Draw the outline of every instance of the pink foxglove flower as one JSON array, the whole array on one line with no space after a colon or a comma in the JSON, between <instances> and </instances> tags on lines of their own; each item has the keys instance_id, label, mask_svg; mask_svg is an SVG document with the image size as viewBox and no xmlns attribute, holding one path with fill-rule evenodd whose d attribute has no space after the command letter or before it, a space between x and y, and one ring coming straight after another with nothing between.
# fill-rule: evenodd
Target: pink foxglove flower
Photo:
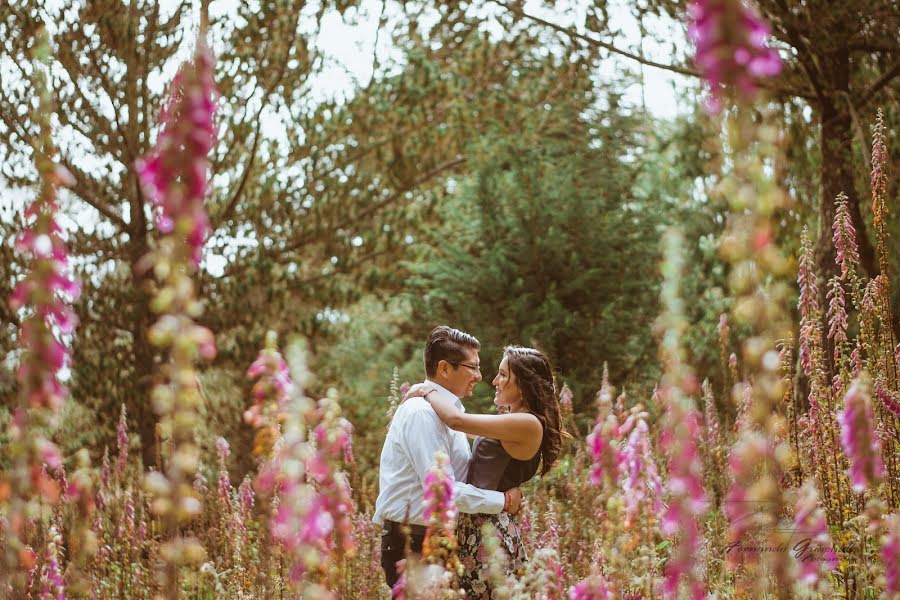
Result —
<instances>
[{"instance_id":1,"label":"pink foxglove flower","mask_svg":"<svg viewBox=\"0 0 900 600\"><path fill-rule=\"evenodd\" d=\"M800 489L795 508L794 529L800 539L793 547L793 554L797 562L799 573L799 580L806 585L813 585L831 570L837 568L838 562L828 530L824 512L820 506L815 486L808 479Z\"/></svg>"},{"instance_id":2,"label":"pink foxglove flower","mask_svg":"<svg viewBox=\"0 0 900 600\"><path fill-rule=\"evenodd\" d=\"M630 432L622 450L619 468L626 516L626 527L630 525L638 514L642 503L649 503L652 508L652 512L658 515L662 514L662 486L652 451L648 427L642 415L632 420L628 419L621 429L631 426Z\"/></svg>"},{"instance_id":3,"label":"pink foxglove flower","mask_svg":"<svg viewBox=\"0 0 900 600\"><path fill-rule=\"evenodd\" d=\"M886 597L893 599L900 598L900 569L897 568L900 563L900 514L892 514L885 517L886 533L882 541L881 554L881 558L885 567L886 577L886 588L885 586Z\"/></svg>"},{"instance_id":4,"label":"pink foxglove flower","mask_svg":"<svg viewBox=\"0 0 900 600\"><path fill-rule=\"evenodd\" d=\"M191 264L195 267L199 264L203 246L209 233L209 221L204 206L206 197L209 166L208 156L216 140L214 121L215 105L218 94L213 78L213 55L202 42L194 58L194 62L183 65L172 83L172 89L179 92L172 95L161 116L164 126L153 152L137 163L138 176L144 188L157 208L156 225L163 234L175 233L189 248Z\"/></svg>"},{"instance_id":5,"label":"pink foxglove flower","mask_svg":"<svg viewBox=\"0 0 900 600\"><path fill-rule=\"evenodd\" d=\"M828 337L834 340L835 346L835 352L834 359L837 364L840 360L840 344L847 342L847 336L848 320L845 303L845 293L840 281L837 277L832 277L829 282L829 289L827 293L827 298L829 301L828 313L829 327Z\"/></svg>"},{"instance_id":6,"label":"pink foxglove flower","mask_svg":"<svg viewBox=\"0 0 900 600\"><path fill-rule=\"evenodd\" d=\"M844 409L838 416L841 433L841 443L850 462L849 478L853 489L858 493L865 491L868 487L882 478L883 472L880 442L874 431L873 409L866 374L854 380L844 398Z\"/></svg>"},{"instance_id":7,"label":"pink foxglove flower","mask_svg":"<svg viewBox=\"0 0 900 600\"><path fill-rule=\"evenodd\" d=\"M570 588L568 595L569 600L613 600L615 597L609 588L609 585L604 578L598 575L594 575L583 580Z\"/></svg>"},{"instance_id":8,"label":"pink foxglove flower","mask_svg":"<svg viewBox=\"0 0 900 600\"><path fill-rule=\"evenodd\" d=\"M682 580L686 581L690 597L699 599L705 596L701 578L695 569L701 541L698 521L707 509L707 497L702 481L703 464L698 447L698 442L701 438L700 415L695 409L688 411L673 409L667 419L666 426L660 439L668 459L669 476L666 486L668 490L668 504L661 519L661 531L666 535L677 539L665 568L664 592L666 597L679 598L679 587ZM668 396L669 392L664 391L662 396Z\"/></svg>"},{"instance_id":9,"label":"pink foxglove flower","mask_svg":"<svg viewBox=\"0 0 900 600\"><path fill-rule=\"evenodd\" d=\"M316 413L319 422L313 430L314 451L307 461L306 466L309 477L315 482L318 493L333 521L336 540L328 545L329 550L337 549L342 552L351 552L356 549L352 534L352 521L355 514L355 507L352 500L350 486L345 473L341 469L343 463L350 464L352 460L352 425L342 415L335 390L331 389L326 396L318 402Z\"/></svg>"},{"instance_id":10,"label":"pink foxglove flower","mask_svg":"<svg viewBox=\"0 0 900 600\"><path fill-rule=\"evenodd\" d=\"M875 396L890 412L897 416L900 416L900 392L890 390L882 377L876 381L875 388Z\"/></svg>"},{"instance_id":11,"label":"pink foxglove flower","mask_svg":"<svg viewBox=\"0 0 900 600\"><path fill-rule=\"evenodd\" d=\"M740 0L693 0L688 6L690 22L688 33L696 48L695 63L711 92L708 108L711 112L718 112L722 107L725 94L733 89L736 99L749 102L755 98L759 84L763 79L778 75L782 67L778 53L765 44L770 32L767 24L749 7Z\"/></svg>"},{"instance_id":12,"label":"pink foxglove flower","mask_svg":"<svg viewBox=\"0 0 900 600\"><path fill-rule=\"evenodd\" d=\"M280 434L280 419L293 391L293 385L287 364L278 350L276 333L270 330L266 337L266 346L247 370L247 378L256 380L251 391L253 403L243 414L244 421L258 430L254 442L253 454L262 461L271 453L273 444Z\"/></svg>"},{"instance_id":13,"label":"pink foxglove flower","mask_svg":"<svg viewBox=\"0 0 900 600\"><path fill-rule=\"evenodd\" d=\"M120 418L117 425L117 440L118 454L116 468L116 474L117 478L121 478L127 466L128 456L128 446L129 444L127 422L127 415L124 403L121 408Z\"/></svg>"},{"instance_id":14,"label":"pink foxglove flower","mask_svg":"<svg viewBox=\"0 0 900 600\"><path fill-rule=\"evenodd\" d=\"M801 237L801 252L799 260L798 281L800 291L798 305L800 316L800 327L799 344L801 365L804 372L808 375L812 374L813 364L812 353L814 348L819 347L819 331L818 316L820 311L818 291L814 267L815 263L812 244L809 239L808 230L805 225Z\"/></svg>"},{"instance_id":15,"label":"pink foxglove flower","mask_svg":"<svg viewBox=\"0 0 900 600\"><path fill-rule=\"evenodd\" d=\"M859 255L855 230L849 210L846 196L842 191L836 199L836 210L833 225L833 236L832 240L836 251L836 262L841 270L841 277L846 277L849 272L853 271L859 263Z\"/></svg>"},{"instance_id":16,"label":"pink foxglove flower","mask_svg":"<svg viewBox=\"0 0 900 600\"><path fill-rule=\"evenodd\" d=\"M230 447L227 441L222 437L217 437L215 443L218 460L218 497L224 509L229 512L231 505L231 485L226 461L230 454Z\"/></svg>"},{"instance_id":17,"label":"pink foxglove flower","mask_svg":"<svg viewBox=\"0 0 900 600\"><path fill-rule=\"evenodd\" d=\"M424 484L425 488L424 501L424 517L428 525L423 548L423 556L429 563L445 565L455 571L456 554L455 523L457 514L454 499L454 481L449 470L449 459L444 452L435 452L434 464L427 474Z\"/></svg>"},{"instance_id":18,"label":"pink foxglove flower","mask_svg":"<svg viewBox=\"0 0 900 600\"><path fill-rule=\"evenodd\" d=\"M39 600L66 600L65 586L59 559L59 551L62 544L62 538L55 525L51 525L48 534L48 539L44 565L41 571Z\"/></svg>"}]
</instances>

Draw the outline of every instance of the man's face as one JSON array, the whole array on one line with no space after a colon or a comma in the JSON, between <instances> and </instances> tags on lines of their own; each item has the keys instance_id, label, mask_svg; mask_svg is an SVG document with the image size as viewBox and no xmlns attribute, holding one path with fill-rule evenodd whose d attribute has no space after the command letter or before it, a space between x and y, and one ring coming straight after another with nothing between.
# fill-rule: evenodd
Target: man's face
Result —
<instances>
[{"instance_id":1,"label":"man's face","mask_svg":"<svg viewBox=\"0 0 900 600\"><path fill-rule=\"evenodd\" d=\"M445 361L439 362L439 373L443 381L438 382L451 392L461 398L467 397L471 395L474 387L482 378L480 370L480 362L478 350L468 349L465 353L465 359L456 364Z\"/></svg>"}]
</instances>

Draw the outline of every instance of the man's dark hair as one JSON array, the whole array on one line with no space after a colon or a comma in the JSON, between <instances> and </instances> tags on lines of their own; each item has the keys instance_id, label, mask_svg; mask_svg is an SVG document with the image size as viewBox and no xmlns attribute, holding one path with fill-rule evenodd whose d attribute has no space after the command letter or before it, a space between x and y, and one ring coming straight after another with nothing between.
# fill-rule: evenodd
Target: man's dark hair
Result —
<instances>
[{"instance_id":1,"label":"man's dark hair","mask_svg":"<svg viewBox=\"0 0 900 600\"><path fill-rule=\"evenodd\" d=\"M466 358L465 349L480 350L480 342L473 336L459 330L442 325L432 330L424 347L424 359L426 375L430 377L436 374L438 364L442 359L452 363L463 362Z\"/></svg>"}]
</instances>

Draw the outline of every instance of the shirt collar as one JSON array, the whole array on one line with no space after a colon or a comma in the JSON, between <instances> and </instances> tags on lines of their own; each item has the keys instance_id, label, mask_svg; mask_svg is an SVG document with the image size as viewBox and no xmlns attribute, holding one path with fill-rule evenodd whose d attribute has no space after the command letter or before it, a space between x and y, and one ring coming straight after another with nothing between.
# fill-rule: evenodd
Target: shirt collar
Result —
<instances>
[{"instance_id":1,"label":"shirt collar","mask_svg":"<svg viewBox=\"0 0 900 600\"><path fill-rule=\"evenodd\" d=\"M465 413L465 408L460 399L460 398L439 384L433 381L426 378L424 383L434 386L435 390L441 393L447 397L453 400L456 407L460 409Z\"/></svg>"}]
</instances>

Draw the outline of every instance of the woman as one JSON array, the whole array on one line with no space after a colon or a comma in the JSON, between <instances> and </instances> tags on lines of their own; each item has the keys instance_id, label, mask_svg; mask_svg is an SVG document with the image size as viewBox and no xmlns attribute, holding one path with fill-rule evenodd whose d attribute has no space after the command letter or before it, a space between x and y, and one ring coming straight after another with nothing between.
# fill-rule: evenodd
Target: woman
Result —
<instances>
[{"instance_id":1,"label":"woman","mask_svg":"<svg viewBox=\"0 0 900 600\"><path fill-rule=\"evenodd\" d=\"M547 473L559 457L563 434L553 372L548 358L539 350L510 345L504 351L504 355L492 384L496 389L494 401L500 415L481 415L464 413L449 400L425 384L418 384L410 389L405 397L420 396L429 401L440 418L452 429L476 436L467 482L479 488L505 491L525 483L535 475L540 464L542 474ZM521 570L527 557L515 518L505 512L495 515L460 514L457 531L460 558L465 570L460 582L468 597L491 599L481 529L485 523L491 523L502 541L501 547L508 555L506 574L510 575Z\"/></svg>"}]
</instances>

